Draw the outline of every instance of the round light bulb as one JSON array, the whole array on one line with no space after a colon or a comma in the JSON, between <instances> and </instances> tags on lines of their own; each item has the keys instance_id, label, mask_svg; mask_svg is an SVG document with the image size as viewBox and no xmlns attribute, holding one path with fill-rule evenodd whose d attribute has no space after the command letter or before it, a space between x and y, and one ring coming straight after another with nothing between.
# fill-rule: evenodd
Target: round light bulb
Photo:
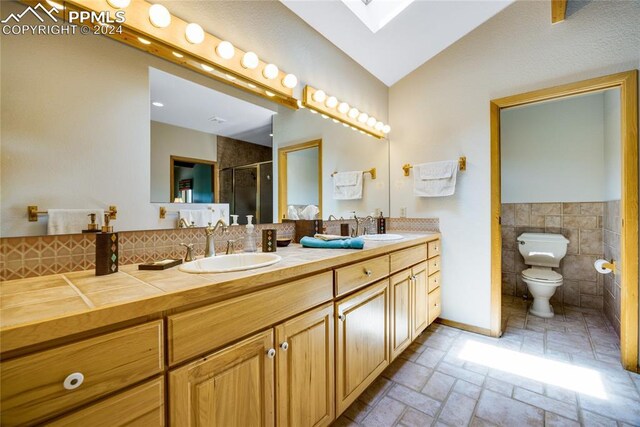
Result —
<instances>
[{"instance_id":1,"label":"round light bulb","mask_svg":"<svg viewBox=\"0 0 640 427\"><path fill-rule=\"evenodd\" d=\"M375 126L375 125L377 121L373 116L370 116L367 121L366 124L371 127Z\"/></svg>"},{"instance_id":2,"label":"round light bulb","mask_svg":"<svg viewBox=\"0 0 640 427\"><path fill-rule=\"evenodd\" d=\"M226 41L222 41L216 48L216 51L217 55L224 59L229 59L233 58L235 54L235 49L231 42Z\"/></svg>"},{"instance_id":3,"label":"round light bulb","mask_svg":"<svg viewBox=\"0 0 640 427\"><path fill-rule=\"evenodd\" d=\"M265 78L270 80L274 79L278 76L279 72L279 70L277 66L273 64L267 64L264 69L262 73Z\"/></svg>"},{"instance_id":4,"label":"round light bulb","mask_svg":"<svg viewBox=\"0 0 640 427\"><path fill-rule=\"evenodd\" d=\"M382 132L385 134L387 134L391 131L391 127L388 125L384 125L382 129Z\"/></svg>"},{"instance_id":5,"label":"round light bulb","mask_svg":"<svg viewBox=\"0 0 640 427\"><path fill-rule=\"evenodd\" d=\"M107 0L108 4L114 8L118 9L122 9L128 7L130 3L130 0Z\"/></svg>"},{"instance_id":6,"label":"round light bulb","mask_svg":"<svg viewBox=\"0 0 640 427\"><path fill-rule=\"evenodd\" d=\"M152 25L159 28L165 28L169 26L171 22L171 15L167 8L160 4L153 4L149 9L149 19Z\"/></svg>"},{"instance_id":7,"label":"round light bulb","mask_svg":"<svg viewBox=\"0 0 640 427\"><path fill-rule=\"evenodd\" d=\"M355 119L359 114L359 110L354 107L349 110L348 116L353 119Z\"/></svg>"},{"instance_id":8,"label":"round light bulb","mask_svg":"<svg viewBox=\"0 0 640 427\"><path fill-rule=\"evenodd\" d=\"M203 42L205 38L205 35L204 31L200 25L195 23L191 23L186 26L185 31L185 37L187 41L193 44L199 44Z\"/></svg>"},{"instance_id":9,"label":"round light bulb","mask_svg":"<svg viewBox=\"0 0 640 427\"><path fill-rule=\"evenodd\" d=\"M375 129L378 131L381 131L383 129L384 125L382 122L378 121L375 125Z\"/></svg>"},{"instance_id":10,"label":"round light bulb","mask_svg":"<svg viewBox=\"0 0 640 427\"><path fill-rule=\"evenodd\" d=\"M292 89L296 87L298 83L298 80L296 76L292 74L288 74L283 78L282 83L286 88Z\"/></svg>"},{"instance_id":11,"label":"round light bulb","mask_svg":"<svg viewBox=\"0 0 640 427\"><path fill-rule=\"evenodd\" d=\"M334 108L338 105L338 101L336 97L334 96L329 96L326 100L325 105L329 108Z\"/></svg>"},{"instance_id":12,"label":"round light bulb","mask_svg":"<svg viewBox=\"0 0 640 427\"><path fill-rule=\"evenodd\" d=\"M368 119L369 118L368 114L364 113L360 113L360 115L358 117L358 121L361 123L365 123Z\"/></svg>"},{"instance_id":13,"label":"round light bulb","mask_svg":"<svg viewBox=\"0 0 640 427\"><path fill-rule=\"evenodd\" d=\"M315 102L321 103L325 101L326 97L326 93L322 90L317 90L313 93L312 97Z\"/></svg>"},{"instance_id":14,"label":"round light bulb","mask_svg":"<svg viewBox=\"0 0 640 427\"><path fill-rule=\"evenodd\" d=\"M259 64L259 59L257 55L253 52L246 52L243 56L242 61L241 59L241 64L244 68L251 69L255 69Z\"/></svg>"},{"instance_id":15,"label":"round light bulb","mask_svg":"<svg viewBox=\"0 0 640 427\"><path fill-rule=\"evenodd\" d=\"M350 108L349 104L345 102L341 102L338 106L338 111L343 114L349 113L348 112Z\"/></svg>"}]
</instances>

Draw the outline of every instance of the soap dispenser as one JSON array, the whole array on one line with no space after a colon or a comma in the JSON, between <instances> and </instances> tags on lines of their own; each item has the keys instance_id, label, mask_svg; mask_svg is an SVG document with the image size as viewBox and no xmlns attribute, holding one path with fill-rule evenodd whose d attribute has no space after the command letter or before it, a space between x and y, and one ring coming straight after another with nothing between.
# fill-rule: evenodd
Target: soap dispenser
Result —
<instances>
[{"instance_id":1,"label":"soap dispenser","mask_svg":"<svg viewBox=\"0 0 640 427\"><path fill-rule=\"evenodd\" d=\"M257 248L255 232L255 228L253 224L253 215L247 215L246 235L245 235L243 247L245 252L256 252Z\"/></svg>"}]
</instances>

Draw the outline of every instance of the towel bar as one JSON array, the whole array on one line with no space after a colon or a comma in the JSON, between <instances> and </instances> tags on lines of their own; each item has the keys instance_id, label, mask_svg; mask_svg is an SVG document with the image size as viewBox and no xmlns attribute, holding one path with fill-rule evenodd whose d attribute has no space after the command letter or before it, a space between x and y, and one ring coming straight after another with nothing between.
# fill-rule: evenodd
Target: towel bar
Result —
<instances>
[{"instance_id":1,"label":"towel bar","mask_svg":"<svg viewBox=\"0 0 640 427\"><path fill-rule=\"evenodd\" d=\"M179 211L168 211L166 207L162 206L159 209L159 218L162 219L166 219L166 215L169 214L174 215L179 215ZM215 208L211 207L207 207L207 209L213 211L211 212L215 212Z\"/></svg>"},{"instance_id":2,"label":"towel bar","mask_svg":"<svg viewBox=\"0 0 640 427\"><path fill-rule=\"evenodd\" d=\"M39 211L37 205L29 205L27 208L28 222L38 222L38 215L48 215L48 210L43 211ZM113 205L109 205L107 212L110 220L117 220L117 206Z\"/></svg>"},{"instance_id":3,"label":"towel bar","mask_svg":"<svg viewBox=\"0 0 640 427\"><path fill-rule=\"evenodd\" d=\"M369 173L371 176L372 180L375 180L377 177L377 171L375 167L369 170L363 171L363 175ZM331 174L331 178L332 177L339 172L336 171Z\"/></svg>"},{"instance_id":4,"label":"towel bar","mask_svg":"<svg viewBox=\"0 0 640 427\"><path fill-rule=\"evenodd\" d=\"M459 171L465 171L466 169L466 157L462 156L460 156L458 162L458 167ZM404 172L404 176L408 176L410 175L410 171L413 167L412 165L407 163L408 164L403 165L402 168Z\"/></svg>"}]
</instances>

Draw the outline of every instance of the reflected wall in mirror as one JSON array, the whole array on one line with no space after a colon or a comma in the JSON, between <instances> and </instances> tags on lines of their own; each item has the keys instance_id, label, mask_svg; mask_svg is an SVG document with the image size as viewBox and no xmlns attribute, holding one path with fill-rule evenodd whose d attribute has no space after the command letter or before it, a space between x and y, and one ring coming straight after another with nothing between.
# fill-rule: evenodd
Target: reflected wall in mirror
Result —
<instances>
[{"instance_id":1,"label":"reflected wall in mirror","mask_svg":"<svg viewBox=\"0 0 640 427\"><path fill-rule=\"evenodd\" d=\"M315 140L304 143L289 146L279 149L279 219L322 219L322 140Z\"/></svg>"}]
</instances>

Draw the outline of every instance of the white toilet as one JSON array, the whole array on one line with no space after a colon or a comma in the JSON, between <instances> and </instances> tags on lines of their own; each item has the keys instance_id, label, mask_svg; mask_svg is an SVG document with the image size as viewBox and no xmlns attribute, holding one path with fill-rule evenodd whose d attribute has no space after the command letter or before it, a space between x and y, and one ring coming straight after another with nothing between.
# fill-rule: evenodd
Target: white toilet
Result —
<instances>
[{"instance_id":1,"label":"white toilet","mask_svg":"<svg viewBox=\"0 0 640 427\"><path fill-rule=\"evenodd\" d=\"M523 233L517 238L519 250L524 259L524 263L532 267L522 271L523 281L527 284L529 291L533 297L533 303L528 311L532 314L544 318L551 318L555 315L548 300L554 295L556 288L564 284L562 275L552 270L553 267L559 267L560 262L566 254L569 240L560 234L534 233Z\"/></svg>"}]
</instances>

